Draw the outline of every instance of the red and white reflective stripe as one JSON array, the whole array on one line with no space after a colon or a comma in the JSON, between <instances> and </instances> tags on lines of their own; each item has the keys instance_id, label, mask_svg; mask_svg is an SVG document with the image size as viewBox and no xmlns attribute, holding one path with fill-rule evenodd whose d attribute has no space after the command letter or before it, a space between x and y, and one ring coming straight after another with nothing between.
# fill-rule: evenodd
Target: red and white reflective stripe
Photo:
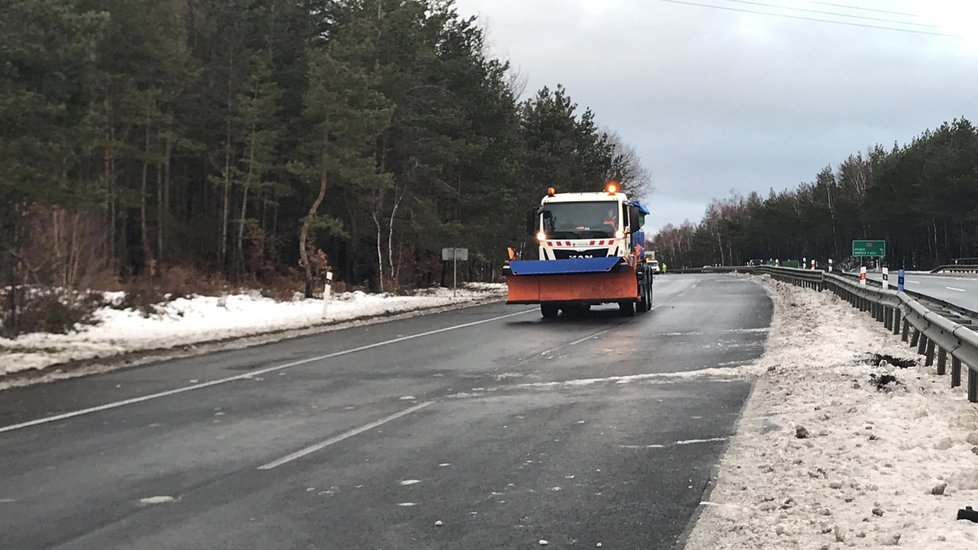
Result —
<instances>
[{"instance_id":1,"label":"red and white reflective stripe","mask_svg":"<svg viewBox=\"0 0 978 550\"><path fill-rule=\"evenodd\" d=\"M589 246L593 246L595 245L595 241L591 240L593 241L590 241Z\"/></svg>"}]
</instances>

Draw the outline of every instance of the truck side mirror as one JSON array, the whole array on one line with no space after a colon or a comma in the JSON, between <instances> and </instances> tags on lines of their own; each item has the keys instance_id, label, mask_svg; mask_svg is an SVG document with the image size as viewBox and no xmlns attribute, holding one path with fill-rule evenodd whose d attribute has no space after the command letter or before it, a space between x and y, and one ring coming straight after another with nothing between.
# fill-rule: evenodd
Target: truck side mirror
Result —
<instances>
[{"instance_id":1,"label":"truck side mirror","mask_svg":"<svg viewBox=\"0 0 978 550\"><path fill-rule=\"evenodd\" d=\"M527 211L526 216L526 233L531 236L535 234L537 229L538 210L534 208Z\"/></svg>"},{"instance_id":2,"label":"truck side mirror","mask_svg":"<svg viewBox=\"0 0 978 550\"><path fill-rule=\"evenodd\" d=\"M639 209L634 206L629 206L629 214L630 230L633 234L637 232L641 229L642 225L641 215Z\"/></svg>"}]
</instances>

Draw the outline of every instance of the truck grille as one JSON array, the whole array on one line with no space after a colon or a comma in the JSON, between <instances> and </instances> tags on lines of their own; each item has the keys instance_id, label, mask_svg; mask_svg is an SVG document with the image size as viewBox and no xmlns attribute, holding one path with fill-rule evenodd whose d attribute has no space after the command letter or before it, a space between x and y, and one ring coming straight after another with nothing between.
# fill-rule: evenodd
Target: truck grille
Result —
<instances>
[{"instance_id":1,"label":"truck grille","mask_svg":"<svg viewBox=\"0 0 978 550\"><path fill-rule=\"evenodd\" d=\"M555 259L586 258L595 258L608 256L608 248L598 248L594 249L578 250L552 249Z\"/></svg>"}]
</instances>

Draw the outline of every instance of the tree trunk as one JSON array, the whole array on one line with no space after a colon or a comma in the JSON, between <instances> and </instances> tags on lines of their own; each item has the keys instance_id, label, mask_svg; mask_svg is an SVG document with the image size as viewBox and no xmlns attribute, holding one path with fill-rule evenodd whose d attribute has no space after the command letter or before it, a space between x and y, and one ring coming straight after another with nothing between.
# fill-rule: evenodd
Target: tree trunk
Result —
<instances>
[{"instance_id":1,"label":"tree trunk","mask_svg":"<svg viewBox=\"0 0 978 550\"><path fill-rule=\"evenodd\" d=\"M305 298L312 298L314 294L314 276L307 248L309 232L313 221L318 213L318 210L325 198L327 187L327 178L328 142L329 132L325 129L323 139L323 148L320 169L320 184L318 194L302 223L299 238L299 251L305 274ZM326 127L328 128L329 120L327 116Z\"/></svg>"},{"instance_id":2,"label":"tree trunk","mask_svg":"<svg viewBox=\"0 0 978 550\"><path fill-rule=\"evenodd\" d=\"M108 255L114 262L116 254L116 234L115 183L115 163L113 147L114 145L114 127L112 127L110 121L106 133L106 140L107 144L103 156L103 168L106 185L106 210L108 217L108 227L109 231L108 242ZM108 102L106 102L106 108L108 113Z\"/></svg>"},{"instance_id":3,"label":"tree trunk","mask_svg":"<svg viewBox=\"0 0 978 550\"><path fill-rule=\"evenodd\" d=\"M379 206L375 206L372 216L376 232L376 247L378 271L378 280L379 290L382 294L385 290L384 279L384 265L381 246L382 238L380 221L377 212Z\"/></svg>"},{"instance_id":4,"label":"tree trunk","mask_svg":"<svg viewBox=\"0 0 978 550\"><path fill-rule=\"evenodd\" d=\"M141 245L143 253L143 266L148 269L150 276L155 275L155 263L148 233L147 214L148 170L149 164L148 159L144 159L142 168L140 202L140 233ZM147 121L144 137L144 151L148 157L150 141L149 121Z\"/></svg>"},{"instance_id":5,"label":"tree trunk","mask_svg":"<svg viewBox=\"0 0 978 550\"><path fill-rule=\"evenodd\" d=\"M395 264L395 259L393 243L394 237L394 223L399 206L406 192L406 188L395 200L388 223L388 257L391 280L391 292L397 292L399 284L399 275L400 257Z\"/></svg>"},{"instance_id":6,"label":"tree trunk","mask_svg":"<svg viewBox=\"0 0 978 550\"><path fill-rule=\"evenodd\" d=\"M235 271L237 277L241 277L244 270L244 257L243 244L246 221L249 190L254 173L254 159L256 140L256 122L252 120L249 157L248 162L248 170L242 186L242 194L240 215L238 227L238 232L236 240L236 251ZM253 97L258 98L257 86Z\"/></svg>"},{"instance_id":7,"label":"tree trunk","mask_svg":"<svg viewBox=\"0 0 978 550\"><path fill-rule=\"evenodd\" d=\"M231 176L232 120L233 96L232 92L233 52L228 56L228 75L226 105L226 133L224 170L221 237L219 251L220 249L221 270L227 270L227 244L229 221L231 180Z\"/></svg>"}]
</instances>

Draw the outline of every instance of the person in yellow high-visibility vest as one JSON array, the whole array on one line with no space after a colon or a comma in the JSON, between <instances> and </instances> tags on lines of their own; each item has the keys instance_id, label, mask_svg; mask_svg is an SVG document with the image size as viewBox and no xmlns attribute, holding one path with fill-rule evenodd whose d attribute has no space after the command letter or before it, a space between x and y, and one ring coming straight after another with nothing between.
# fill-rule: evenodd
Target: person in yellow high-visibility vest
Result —
<instances>
[{"instance_id":1,"label":"person in yellow high-visibility vest","mask_svg":"<svg viewBox=\"0 0 978 550\"><path fill-rule=\"evenodd\" d=\"M667 271L667 264L663 262L661 265L661 269L662 273L666 273Z\"/></svg>"}]
</instances>

